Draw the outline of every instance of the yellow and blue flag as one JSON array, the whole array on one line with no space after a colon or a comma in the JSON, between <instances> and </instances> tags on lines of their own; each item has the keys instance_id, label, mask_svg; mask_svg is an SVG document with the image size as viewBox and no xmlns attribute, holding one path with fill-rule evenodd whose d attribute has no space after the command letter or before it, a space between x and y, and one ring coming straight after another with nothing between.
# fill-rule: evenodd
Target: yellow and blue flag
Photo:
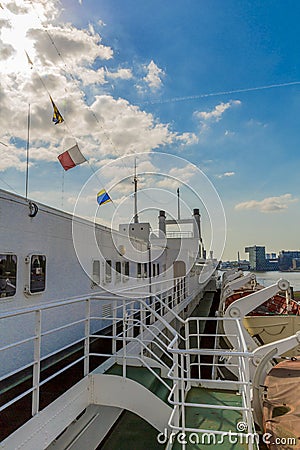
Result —
<instances>
[{"instance_id":1,"label":"yellow and blue flag","mask_svg":"<svg viewBox=\"0 0 300 450\"><path fill-rule=\"evenodd\" d=\"M50 95L50 99L52 103L53 109L53 116L52 121L56 124L64 122L64 120L58 109L55 104L51 96Z\"/></svg>"},{"instance_id":2,"label":"yellow and blue flag","mask_svg":"<svg viewBox=\"0 0 300 450\"><path fill-rule=\"evenodd\" d=\"M112 201L110 197L104 188L103 190L99 191L97 195L97 201L99 205L103 205L104 204Z\"/></svg>"}]
</instances>

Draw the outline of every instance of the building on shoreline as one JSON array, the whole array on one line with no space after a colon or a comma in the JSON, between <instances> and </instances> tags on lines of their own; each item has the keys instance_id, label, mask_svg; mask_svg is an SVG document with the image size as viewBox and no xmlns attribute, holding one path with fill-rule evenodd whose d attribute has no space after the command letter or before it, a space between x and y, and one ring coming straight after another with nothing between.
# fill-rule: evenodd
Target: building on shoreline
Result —
<instances>
[{"instance_id":1,"label":"building on shoreline","mask_svg":"<svg viewBox=\"0 0 300 450\"><path fill-rule=\"evenodd\" d=\"M286 271L299 270L300 266L300 251L287 251L283 250L279 253L278 260L279 270L284 271Z\"/></svg>"},{"instance_id":2,"label":"building on shoreline","mask_svg":"<svg viewBox=\"0 0 300 450\"><path fill-rule=\"evenodd\" d=\"M274 256L274 253L266 257L265 246L259 246L255 245L251 246L245 248L245 252L249 254L250 270L259 271L275 271L279 270L278 258L270 258L269 256Z\"/></svg>"}]
</instances>

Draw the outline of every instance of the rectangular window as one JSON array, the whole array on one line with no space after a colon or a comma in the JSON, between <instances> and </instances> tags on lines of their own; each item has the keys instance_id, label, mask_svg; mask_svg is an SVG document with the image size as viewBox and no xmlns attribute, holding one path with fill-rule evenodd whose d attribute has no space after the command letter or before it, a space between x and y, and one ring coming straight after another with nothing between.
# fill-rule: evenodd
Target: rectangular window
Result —
<instances>
[{"instance_id":1,"label":"rectangular window","mask_svg":"<svg viewBox=\"0 0 300 450\"><path fill-rule=\"evenodd\" d=\"M157 264L153 263L153 272L152 276L155 277L156 275L156 265Z\"/></svg>"},{"instance_id":2,"label":"rectangular window","mask_svg":"<svg viewBox=\"0 0 300 450\"><path fill-rule=\"evenodd\" d=\"M105 267L105 279L106 283L110 283L112 278L112 261L110 260L106 260Z\"/></svg>"},{"instance_id":3,"label":"rectangular window","mask_svg":"<svg viewBox=\"0 0 300 450\"><path fill-rule=\"evenodd\" d=\"M157 262L157 276L161 275L160 274L159 262L158 264Z\"/></svg>"},{"instance_id":4,"label":"rectangular window","mask_svg":"<svg viewBox=\"0 0 300 450\"><path fill-rule=\"evenodd\" d=\"M129 276L129 263L127 260L124 264L124 274L125 276Z\"/></svg>"},{"instance_id":5,"label":"rectangular window","mask_svg":"<svg viewBox=\"0 0 300 450\"><path fill-rule=\"evenodd\" d=\"M30 293L37 293L42 292L45 290L46 284L46 256L44 255L32 255L31 257L30 268Z\"/></svg>"},{"instance_id":6,"label":"rectangular window","mask_svg":"<svg viewBox=\"0 0 300 450\"><path fill-rule=\"evenodd\" d=\"M93 260L93 265L92 272L93 270L92 277L93 283L99 285L100 281L100 261L98 260Z\"/></svg>"},{"instance_id":7,"label":"rectangular window","mask_svg":"<svg viewBox=\"0 0 300 450\"><path fill-rule=\"evenodd\" d=\"M142 267L141 263L137 263L137 277L140 278L141 278L141 265Z\"/></svg>"},{"instance_id":8,"label":"rectangular window","mask_svg":"<svg viewBox=\"0 0 300 450\"><path fill-rule=\"evenodd\" d=\"M116 269L116 281L120 281L121 279L121 263L120 261L116 261L115 267Z\"/></svg>"},{"instance_id":9,"label":"rectangular window","mask_svg":"<svg viewBox=\"0 0 300 450\"><path fill-rule=\"evenodd\" d=\"M17 263L17 255L0 254L0 298L11 297L15 295L16 291L16 285Z\"/></svg>"},{"instance_id":10,"label":"rectangular window","mask_svg":"<svg viewBox=\"0 0 300 450\"><path fill-rule=\"evenodd\" d=\"M147 263L144 263L144 277L147 278Z\"/></svg>"}]
</instances>

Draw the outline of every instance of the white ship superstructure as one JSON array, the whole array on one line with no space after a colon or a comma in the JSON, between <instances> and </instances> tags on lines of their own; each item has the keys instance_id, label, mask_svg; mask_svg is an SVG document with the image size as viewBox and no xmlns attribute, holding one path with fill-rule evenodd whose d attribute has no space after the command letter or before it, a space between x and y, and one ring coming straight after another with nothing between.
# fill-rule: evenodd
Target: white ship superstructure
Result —
<instances>
[{"instance_id":1,"label":"white ship superstructure","mask_svg":"<svg viewBox=\"0 0 300 450\"><path fill-rule=\"evenodd\" d=\"M217 263L212 259L206 260L201 235L199 210L195 208L190 218L168 219L164 211L159 212L157 232L152 231L149 223L135 221L120 225L117 231L41 204L29 201L17 195L1 191L1 249L0 253L1 325L0 371L2 394L1 412L3 421L2 436L4 448L47 448L82 413L84 418L78 422L76 433L91 437L92 428L82 425L97 403L97 423L100 431L94 438L97 446L127 405L121 394L114 401L114 393L122 386L128 365L143 367L156 376L162 370L165 378L172 365L163 358L171 358L172 350L166 350L177 332L186 327L184 322L198 306L203 314L208 314L216 287L213 275ZM86 403L92 371L96 369L107 377L100 384L112 398L111 403L103 398ZM105 373L121 361L123 376L118 381ZM61 416L61 406L68 396L69 407ZM149 422L156 401L147 413L140 411ZM65 442L72 431L68 431L60 442ZM50 424L46 431L40 421ZM161 412L171 411L170 403ZM159 376L169 390L171 385ZM36 429L32 436L27 437L31 429ZM48 437L44 441L41 436L45 431ZM176 224L177 230L168 231ZM92 232L95 240L88 239ZM56 444L63 448L67 444Z\"/></svg>"}]
</instances>

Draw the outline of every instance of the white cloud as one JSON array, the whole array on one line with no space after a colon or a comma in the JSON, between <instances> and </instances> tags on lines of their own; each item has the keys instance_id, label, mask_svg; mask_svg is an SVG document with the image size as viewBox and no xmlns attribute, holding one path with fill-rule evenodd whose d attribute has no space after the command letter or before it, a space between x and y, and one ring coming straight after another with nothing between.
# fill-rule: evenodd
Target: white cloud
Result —
<instances>
[{"instance_id":1,"label":"white cloud","mask_svg":"<svg viewBox=\"0 0 300 450\"><path fill-rule=\"evenodd\" d=\"M266 128L268 127L268 123L264 123L257 120L251 119L247 122L246 126L247 125L248 127L255 128Z\"/></svg>"},{"instance_id":2,"label":"white cloud","mask_svg":"<svg viewBox=\"0 0 300 450\"><path fill-rule=\"evenodd\" d=\"M220 121L225 111L235 106L237 106L241 104L241 100L230 100L229 102L225 103L221 102L220 104L216 105L214 109L210 111L206 112L207 111L196 111L194 112L194 116L199 119L204 124L207 122L211 123Z\"/></svg>"},{"instance_id":3,"label":"white cloud","mask_svg":"<svg viewBox=\"0 0 300 450\"><path fill-rule=\"evenodd\" d=\"M21 152L16 153L16 152L12 153L6 152L5 154L1 148L0 170L0 171L4 171L9 168L12 167L19 171L25 171L26 167L26 162L21 160Z\"/></svg>"},{"instance_id":4,"label":"white cloud","mask_svg":"<svg viewBox=\"0 0 300 450\"><path fill-rule=\"evenodd\" d=\"M126 68L122 68L114 72L107 71L106 73L109 78L115 79L120 78L118 79L123 79L127 80L132 78L133 76L131 69Z\"/></svg>"},{"instance_id":5,"label":"white cloud","mask_svg":"<svg viewBox=\"0 0 300 450\"><path fill-rule=\"evenodd\" d=\"M105 69L102 67L96 70L90 69L83 67L78 66L80 67L76 68L78 69L74 68L73 73L74 74L82 81L84 87L92 84L98 84L103 85L107 83L105 73Z\"/></svg>"},{"instance_id":6,"label":"white cloud","mask_svg":"<svg viewBox=\"0 0 300 450\"><path fill-rule=\"evenodd\" d=\"M92 64L97 57L103 60L110 60L113 56L113 50L108 46L101 44L102 39L100 35L86 30L76 28L70 24L66 24L63 26L48 26L48 34L42 29L30 29L26 35L35 42L34 47L40 62L44 67L56 64L65 64L72 67L76 67L80 64ZM63 61L56 49L63 49ZM55 43L55 47L49 39L49 34Z\"/></svg>"},{"instance_id":7,"label":"white cloud","mask_svg":"<svg viewBox=\"0 0 300 450\"><path fill-rule=\"evenodd\" d=\"M174 191L183 184L188 184L196 173L197 173L198 169L190 164L188 164L183 167L177 168L179 167L174 167L169 170L167 175L160 177L152 184L159 188L169 189Z\"/></svg>"},{"instance_id":8,"label":"white cloud","mask_svg":"<svg viewBox=\"0 0 300 450\"><path fill-rule=\"evenodd\" d=\"M152 90L156 90L160 88L162 84L162 78L165 74L165 72L156 65L152 59L149 64L146 68L147 70L147 74L143 79L149 86Z\"/></svg>"},{"instance_id":9,"label":"white cloud","mask_svg":"<svg viewBox=\"0 0 300 450\"><path fill-rule=\"evenodd\" d=\"M234 136L235 134L235 132L227 130L226 130L224 134L226 136L231 137L229 136Z\"/></svg>"},{"instance_id":10,"label":"white cloud","mask_svg":"<svg viewBox=\"0 0 300 450\"><path fill-rule=\"evenodd\" d=\"M177 134L176 139L177 142L182 142L182 144L186 145L190 145L195 144L199 142L199 140L198 136L194 133L190 133L186 132L186 133L179 134L179 133Z\"/></svg>"},{"instance_id":11,"label":"white cloud","mask_svg":"<svg viewBox=\"0 0 300 450\"><path fill-rule=\"evenodd\" d=\"M293 198L291 194L287 193L277 197L269 197L262 200L261 201L253 200L248 201L237 204L235 207L236 210L257 210L264 213L277 212L281 212L287 209L290 204L298 201L298 198Z\"/></svg>"},{"instance_id":12,"label":"white cloud","mask_svg":"<svg viewBox=\"0 0 300 450\"><path fill-rule=\"evenodd\" d=\"M94 131L94 137L98 136L101 143L102 152L117 155L128 153L141 152L146 152L159 147L165 144L169 144L182 140L182 136L172 132L167 124L157 123L152 115L141 110L136 106L131 105L128 101L120 98L116 100L112 97L108 95L96 96L95 102L91 105L92 109L101 120L98 129ZM188 135L183 138L188 144L191 136Z\"/></svg>"},{"instance_id":13,"label":"white cloud","mask_svg":"<svg viewBox=\"0 0 300 450\"><path fill-rule=\"evenodd\" d=\"M26 145L28 103L31 107L30 146L30 160L33 165L56 161L59 154L66 150L77 141L84 155L95 163L129 153L146 152L174 143L188 145L197 142L197 137L192 133L179 133L172 130L170 124L161 122L154 116L129 103L129 101L103 93L103 86L107 87L109 79L132 80L134 76L130 68L120 67L113 68L113 50L109 45L103 45L101 36L91 26L86 29L78 29L69 23L60 23L59 16L61 6L58 0L49 0L24 6L23 0L7 3L4 11L0 7L0 40L2 55L0 62L1 78L0 95L1 105L0 116L2 128L1 141L9 145L2 154L0 171L11 167L24 171L24 149ZM164 73L152 60L147 68L148 73L144 80L152 89L159 88ZM50 93L55 103L65 120L62 124L55 125L52 121L53 110L48 93ZM110 72L102 64L108 59L112 60ZM29 66L24 47L33 63L33 67ZM47 25L47 34L42 24L45 21Z\"/></svg>"},{"instance_id":14,"label":"white cloud","mask_svg":"<svg viewBox=\"0 0 300 450\"><path fill-rule=\"evenodd\" d=\"M235 172L233 171L229 172L226 172L222 174L217 175L217 178L231 177L235 175Z\"/></svg>"}]
</instances>

